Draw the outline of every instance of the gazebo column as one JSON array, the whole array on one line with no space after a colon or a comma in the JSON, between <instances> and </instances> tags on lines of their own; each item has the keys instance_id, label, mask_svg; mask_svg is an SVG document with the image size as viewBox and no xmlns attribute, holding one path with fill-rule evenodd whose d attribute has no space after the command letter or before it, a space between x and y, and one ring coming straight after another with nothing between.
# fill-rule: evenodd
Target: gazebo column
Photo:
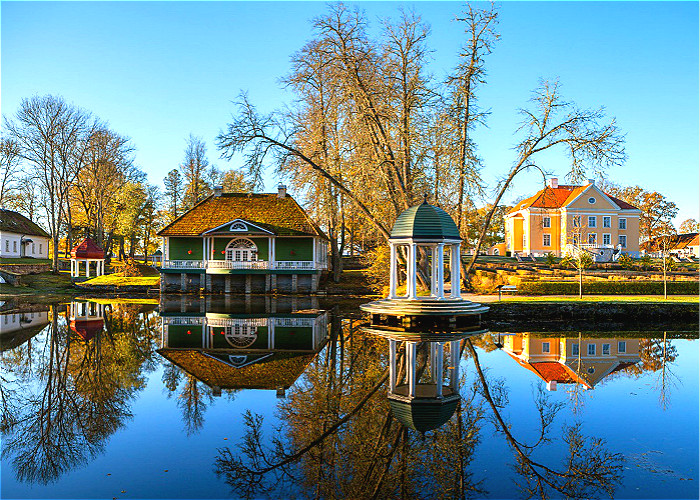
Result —
<instances>
[{"instance_id":1,"label":"gazebo column","mask_svg":"<svg viewBox=\"0 0 700 500\"><path fill-rule=\"evenodd\" d=\"M394 393L396 386L396 377L397 373L396 366L396 353L397 341L390 338L389 343L389 393Z\"/></svg>"},{"instance_id":2,"label":"gazebo column","mask_svg":"<svg viewBox=\"0 0 700 500\"><path fill-rule=\"evenodd\" d=\"M86 266L86 277L89 278L90 276L90 260L86 260L85 262Z\"/></svg>"},{"instance_id":3,"label":"gazebo column","mask_svg":"<svg viewBox=\"0 0 700 500\"><path fill-rule=\"evenodd\" d=\"M431 269L430 292L432 297L437 297L437 247L433 246L431 249Z\"/></svg>"},{"instance_id":4,"label":"gazebo column","mask_svg":"<svg viewBox=\"0 0 700 500\"><path fill-rule=\"evenodd\" d=\"M393 299L396 298L396 291L398 278L397 267L397 250L396 245L390 242L390 271L389 298Z\"/></svg>"},{"instance_id":5,"label":"gazebo column","mask_svg":"<svg viewBox=\"0 0 700 500\"><path fill-rule=\"evenodd\" d=\"M460 264L460 243L456 243L451 245L451 298L461 298L460 279L461 275Z\"/></svg>"},{"instance_id":6,"label":"gazebo column","mask_svg":"<svg viewBox=\"0 0 700 500\"><path fill-rule=\"evenodd\" d=\"M415 398L416 386L416 349L417 343L408 341L406 343L406 368L408 392L408 398Z\"/></svg>"},{"instance_id":7,"label":"gazebo column","mask_svg":"<svg viewBox=\"0 0 700 500\"><path fill-rule=\"evenodd\" d=\"M444 299L444 243L439 243L437 246L437 267L438 271L436 275L437 285L437 295L438 299Z\"/></svg>"},{"instance_id":8,"label":"gazebo column","mask_svg":"<svg viewBox=\"0 0 700 500\"><path fill-rule=\"evenodd\" d=\"M452 369L450 375L450 386L452 390L456 393L458 389L459 379L459 368L460 354L459 356L460 340L455 340L450 342L450 365Z\"/></svg>"},{"instance_id":9,"label":"gazebo column","mask_svg":"<svg viewBox=\"0 0 700 500\"><path fill-rule=\"evenodd\" d=\"M436 392L436 397L441 398L443 394L443 344L439 341L435 346L435 370Z\"/></svg>"},{"instance_id":10,"label":"gazebo column","mask_svg":"<svg viewBox=\"0 0 700 500\"><path fill-rule=\"evenodd\" d=\"M407 276L408 298L411 299L417 299L417 244L414 242L410 242L408 274Z\"/></svg>"}]
</instances>

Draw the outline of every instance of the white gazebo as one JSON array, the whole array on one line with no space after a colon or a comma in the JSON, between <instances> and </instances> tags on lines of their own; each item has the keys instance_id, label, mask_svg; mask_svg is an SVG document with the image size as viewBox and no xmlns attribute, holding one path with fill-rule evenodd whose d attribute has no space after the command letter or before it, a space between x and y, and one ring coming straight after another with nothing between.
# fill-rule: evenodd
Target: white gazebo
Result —
<instances>
[{"instance_id":1,"label":"white gazebo","mask_svg":"<svg viewBox=\"0 0 700 500\"><path fill-rule=\"evenodd\" d=\"M397 321L404 323L418 322L424 325L428 322L443 323L476 324L480 323L480 314L488 311L488 307L461 298L460 280L461 276L460 257L461 238L457 226L445 211L424 201L422 204L409 208L399 215L392 229L389 240L390 250L390 274L389 293L387 298L362 305L361 309L372 314L372 323L376 325L382 324L395 325ZM446 271L449 271L449 295L445 294ZM426 284L426 290L420 294L418 288L419 280ZM397 290L405 283L406 291L399 296ZM401 272L405 268L405 280L401 283Z\"/></svg>"},{"instance_id":2,"label":"white gazebo","mask_svg":"<svg viewBox=\"0 0 700 500\"><path fill-rule=\"evenodd\" d=\"M390 249L390 282L389 299L399 298L396 292L399 284L399 253L403 248L406 258L406 292L403 298L412 300L445 299L444 285L445 281L445 253L448 252L450 279L450 298L457 299L461 297L460 282L460 249L462 240L456 225L448 214L440 208L424 202L408 209L399 216L392 230L389 241ZM421 248L426 254L426 277L430 284L430 295L418 296L417 290L418 278L418 259Z\"/></svg>"},{"instance_id":3,"label":"white gazebo","mask_svg":"<svg viewBox=\"0 0 700 500\"><path fill-rule=\"evenodd\" d=\"M71 250L71 276L73 280L82 278L89 279L91 276L91 267L94 268L94 276L99 276L104 275L104 252L91 238L86 238ZM81 266L84 270L81 276Z\"/></svg>"}]
</instances>

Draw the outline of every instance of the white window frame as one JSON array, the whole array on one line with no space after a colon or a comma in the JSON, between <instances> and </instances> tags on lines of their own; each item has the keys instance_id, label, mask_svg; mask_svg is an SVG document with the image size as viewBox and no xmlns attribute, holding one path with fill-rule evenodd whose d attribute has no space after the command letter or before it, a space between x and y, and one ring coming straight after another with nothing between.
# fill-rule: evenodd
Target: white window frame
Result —
<instances>
[{"instance_id":1,"label":"white window frame","mask_svg":"<svg viewBox=\"0 0 700 500\"><path fill-rule=\"evenodd\" d=\"M591 204L595 204L596 202L596 198L594 197L589 197L588 199L588 203Z\"/></svg>"},{"instance_id":2,"label":"white window frame","mask_svg":"<svg viewBox=\"0 0 700 500\"><path fill-rule=\"evenodd\" d=\"M618 235L618 241L622 248L627 248L627 236L625 235Z\"/></svg>"},{"instance_id":3,"label":"white window frame","mask_svg":"<svg viewBox=\"0 0 700 500\"><path fill-rule=\"evenodd\" d=\"M17 242L15 239L13 242L13 253L17 253Z\"/></svg>"},{"instance_id":4,"label":"white window frame","mask_svg":"<svg viewBox=\"0 0 700 500\"><path fill-rule=\"evenodd\" d=\"M618 341L618 354L625 354L626 352L626 341Z\"/></svg>"},{"instance_id":5,"label":"white window frame","mask_svg":"<svg viewBox=\"0 0 700 500\"><path fill-rule=\"evenodd\" d=\"M247 226L242 222L238 221L233 223L230 227L230 231L235 232L247 232L248 230Z\"/></svg>"},{"instance_id":6,"label":"white window frame","mask_svg":"<svg viewBox=\"0 0 700 500\"><path fill-rule=\"evenodd\" d=\"M546 247L551 247L551 235L549 234L543 234L543 246Z\"/></svg>"},{"instance_id":7,"label":"white window frame","mask_svg":"<svg viewBox=\"0 0 700 500\"><path fill-rule=\"evenodd\" d=\"M543 218L543 227L546 228L551 228L551 217L547 216L546 216L544 217Z\"/></svg>"},{"instance_id":8,"label":"white window frame","mask_svg":"<svg viewBox=\"0 0 700 500\"><path fill-rule=\"evenodd\" d=\"M610 355L610 350L611 346L609 343L605 343L603 344L602 345L602 355Z\"/></svg>"},{"instance_id":9,"label":"white window frame","mask_svg":"<svg viewBox=\"0 0 700 500\"><path fill-rule=\"evenodd\" d=\"M542 352L543 354L547 354L551 353L551 349L550 342L542 342Z\"/></svg>"},{"instance_id":10,"label":"white window frame","mask_svg":"<svg viewBox=\"0 0 700 500\"><path fill-rule=\"evenodd\" d=\"M595 356L596 354L596 344L589 344L591 343L587 344L587 355L590 356Z\"/></svg>"},{"instance_id":11,"label":"white window frame","mask_svg":"<svg viewBox=\"0 0 700 500\"><path fill-rule=\"evenodd\" d=\"M580 351L579 350L579 344L577 343L573 343L572 346L572 356L578 356Z\"/></svg>"},{"instance_id":12,"label":"white window frame","mask_svg":"<svg viewBox=\"0 0 700 500\"><path fill-rule=\"evenodd\" d=\"M572 219L573 227L575 228L579 228L581 225L581 216L579 215L574 215Z\"/></svg>"},{"instance_id":13,"label":"white window frame","mask_svg":"<svg viewBox=\"0 0 700 500\"><path fill-rule=\"evenodd\" d=\"M588 233L587 238L587 243L589 244L593 244L593 245L597 244L597 233Z\"/></svg>"},{"instance_id":14,"label":"white window frame","mask_svg":"<svg viewBox=\"0 0 700 500\"><path fill-rule=\"evenodd\" d=\"M578 234L573 234L572 237L572 244L575 245L579 245L580 243L580 235Z\"/></svg>"},{"instance_id":15,"label":"white window frame","mask_svg":"<svg viewBox=\"0 0 700 500\"><path fill-rule=\"evenodd\" d=\"M597 217L595 216L588 216L588 227L594 228L597 227Z\"/></svg>"},{"instance_id":16,"label":"white window frame","mask_svg":"<svg viewBox=\"0 0 700 500\"><path fill-rule=\"evenodd\" d=\"M611 228L611 216L603 216L603 228Z\"/></svg>"},{"instance_id":17,"label":"white window frame","mask_svg":"<svg viewBox=\"0 0 700 500\"><path fill-rule=\"evenodd\" d=\"M611 245L611 234L609 233L603 233L603 244L606 245Z\"/></svg>"},{"instance_id":18,"label":"white window frame","mask_svg":"<svg viewBox=\"0 0 700 500\"><path fill-rule=\"evenodd\" d=\"M627 223L626 225L627 219L625 218L619 218L618 221L618 229L622 230L626 230L627 228Z\"/></svg>"}]
</instances>

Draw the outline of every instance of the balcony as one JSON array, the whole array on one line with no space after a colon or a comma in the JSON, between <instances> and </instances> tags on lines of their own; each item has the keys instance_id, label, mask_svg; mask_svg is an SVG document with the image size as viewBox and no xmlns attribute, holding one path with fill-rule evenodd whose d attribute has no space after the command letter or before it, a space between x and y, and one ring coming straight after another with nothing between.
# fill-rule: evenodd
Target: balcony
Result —
<instances>
[{"instance_id":1,"label":"balcony","mask_svg":"<svg viewBox=\"0 0 700 500\"><path fill-rule=\"evenodd\" d=\"M237 270L305 270L309 271L327 269L327 264L323 262L305 261L278 261L274 262L264 261L244 261L212 260L208 261L200 260L164 260L161 269L186 270L198 269Z\"/></svg>"}]
</instances>

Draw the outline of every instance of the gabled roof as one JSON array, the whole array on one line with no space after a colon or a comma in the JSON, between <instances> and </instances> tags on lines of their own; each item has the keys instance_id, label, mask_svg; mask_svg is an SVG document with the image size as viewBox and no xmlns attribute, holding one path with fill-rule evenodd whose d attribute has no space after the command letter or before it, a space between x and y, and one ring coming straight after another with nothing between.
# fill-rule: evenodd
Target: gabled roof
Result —
<instances>
[{"instance_id":1,"label":"gabled roof","mask_svg":"<svg viewBox=\"0 0 700 500\"><path fill-rule=\"evenodd\" d=\"M5 231L20 234L50 238L50 235L35 223L20 213L4 209L0 209L0 231Z\"/></svg>"},{"instance_id":2,"label":"gabled roof","mask_svg":"<svg viewBox=\"0 0 700 500\"><path fill-rule=\"evenodd\" d=\"M571 185L560 185L554 188L548 186L538 192L534 195L520 202L507 213L512 214L517 212L526 208L534 208L557 209L567 206L586 190L591 184L581 186ZM603 193L623 210L637 210L637 208L625 202L606 193Z\"/></svg>"},{"instance_id":3,"label":"gabled roof","mask_svg":"<svg viewBox=\"0 0 700 500\"><path fill-rule=\"evenodd\" d=\"M200 349L181 349L163 348L156 351L162 356L199 380L212 387L216 386L226 389L276 389L281 387L288 388L299 378L307 366L313 359L316 354L304 354L275 352L270 356L259 357L254 363L242 366L237 368L224 361L222 353L238 355L246 354L234 351L204 351Z\"/></svg>"},{"instance_id":4,"label":"gabled roof","mask_svg":"<svg viewBox=\"0 0 700 500\"><path fill-rule=\"evenodd\" d=\"M698 246L700 240L699 233L684 233L675 235L670 238L670 245L668 250L678 250L692 246ZM646 251L657 251L662 250L663 240L664 237L658 237L640 244L640 248Z\"/></svg>"},{"instance_id":5,"label":"gabled roof","mask_svg":"<svg viewBox=\"0 0 700 500\"><path fill-rule=\"evenodd\" d=\"M71 250L71 258L86 259L104 259L105 255L103 249L96 244L92 239L86 238Z\"/></svg>"},{"instance_id":6,"label":"gabled roof","mask_svg":"<svg viewBox=\"0 0 700 500\"><path fill-rule=\"evenodd\" d=\"M212 195L199 203L158 232L158 236L199 236L206 232L238 219L242 219L270 231L276 235L293 236L313 235L327 239L323 233L313 222L299 204L290 196L279 197L277 193L270 194L264 193L224 193L219 196Z\"/></svg>"}]
</instances>

